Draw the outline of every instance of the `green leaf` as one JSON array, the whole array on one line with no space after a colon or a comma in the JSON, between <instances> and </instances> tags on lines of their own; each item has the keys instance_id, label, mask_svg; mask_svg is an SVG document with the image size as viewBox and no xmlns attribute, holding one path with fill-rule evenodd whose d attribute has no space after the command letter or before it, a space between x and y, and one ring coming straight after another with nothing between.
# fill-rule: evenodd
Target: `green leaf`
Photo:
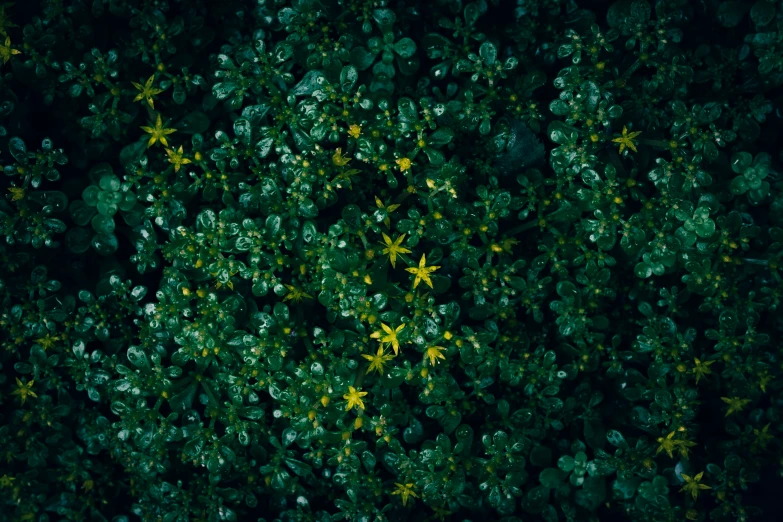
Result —
<instances>
[{"instance_id":1,"label":"green leaf","mask_svg":"<svg viewBox=\"0 0 783 522\"><path fill-rule=\"evenodd\" d=\"M27 158L27 151L25 142L21 138L17 137L14 137L9 140L9 150L13 158L18 162L25 165Z\"/></svg>"},{"instance_id":2,"label":"green leaf","mask_svg":"<svg viewBox=\"0 0 783 522\"><path fill-rule=\"evenodd\" d=\"M403 97L398 100L397 106L401 120L409 122L414 122L418 120L418 114L417 107L414 101L407 97Z\"/></svg>"},{"instance_id":3,"label":"green leaf","mask_svg":"<svg viewBox=\"0 0 783 522\"><path fill-rule=\"evenodd\" d=\"M574 468L574 458L568 455L563 455L558 459L557 464L558 468L564 472L571 472Z\"/></svg>"},{"instance_id":4,"label":"green leaf","mask_svg":"<svg viewBox=\"0 0 783 522\"><path fill-rule=\"evenodd\" d=\"M204 112L198 111L193 111L186 115L173 126L180 132L186 134L198 134L206 132L209 128L210 124L210 119Z\"/></svg>"},{"instance_id":5,"label":"green leaf","mask_svg":"<svg viewBox=\"0 0 783 522\"><path fill-rule=\"evenodd\" d=\"M412 57L415 53L417 49L415 42L410 38L406 37L397 41L393 46L396 53L402 58L408 58Z\"/></svg>"},{"instance_id":6,"label":"green leaf","mask_svg":"<svg viewBox=\"0 0 783 522\"><path fill-rule=\"evenodd\" d=\"M722 2L718 8L717 13L717 19L723 27L736 27L741 21L748 9L749 2L741 1L735 1L731 0Z\"/></svg>"},{"instance_id":7,"label":"green leaf","mask_svg":"<svg viewBox=\"0 0 783 522\"><path fill-rule=\"evenodd\" d=\"M319 212L318 208L312 200L306 197L300 204L298 208L298 215L307 218L313 218L317 217Z\"/></svg>"},{"instance_id":8,"label":"green leaf","mask_svg":"<svg viewBox=\"0 0 783 522\"><path fill-rule=\"evenodd\" d=\"M638 22L645 23L650 20L651 12L651 7L650 3L646 0L633 0L630 6L630 10L631 16Z\"/></svg>"},{"instance_id":9,"label":"green leaf","mask_svg":"<svg viewBox=\"0 0 783 522\"><path fill-rule=\"evenodd\" d=\"M566 476L566 473L560 469L554 468L546 468L541 472L539 476L539 480L542 485L547 488L557 488L562 482Z\"/></svg>"},{"instance_id":10,"label":"green leaf","mask_svg":"<svg viewBox=\"0 0 783 522\"><path fill-rule=\"evenodd\" d=\"M753 22L756 26L766 26L774 19L776 10L774 2L771 2L767 0L760 0L755 2L750 12L751 18Z\"/></svg>"},{"instance_id":11,"label":"green leaf","mask_svg":"<svg viewBox=\"0 0 783 522\"><path fill-rule=\"evenodd\" d=\"M488 42L484 42L479 49L479 55L483 62L487 65L494 65L497 57L497 49L492 43Z\"/></svg>"},{"instance_id":12,"label":"green leaf","mask_svg":"<svg viewBox=\"0 0 783 522\"><path fill-rule=\"evenodd\" d=\"M440 147L449 143L453 139L454 135L454 131L446 126L439 128L427 138L427 144L436 147Z\"/></svg>"},{"instance_id":13,"label":"green leaf","mask_svg":"<svg viewBox=\"0 0 783 522\"><path fill-rule=\"evenodd\" d=\"M552 454L550 449L544 446L539 445L535 446L531 452L530 459L531 464L535 466L542 467L548 466L551 462Z\"/></svg>"},{"instance_id":14,"label":"green leaf","mask_svg":"<svg viewBox=\"0 0 783 522\"><path fill-rule=\"evenodd\" d=\"M340 82L341 88L343 92L350 93L353 89L356 82L358 78L358 73L355 66L348 65L342 68L340 76Z\"/></svg>"},{"instance_id":15,"label":"green leaf","mask_svg":"<svg viewBox=\"0 0 783 522\"><path fill-rule=\"evenodd\" d=\"M522 508L529 513L538 513L545 507L549 498L549 494L550 488L543 486L537 486L527 491L521 503Z\"/></svg>"},{"instance_id":16,"label":"green leaf","mask_svg":"<svg viewBox=\"0 0 783 522\"><path fill-rule=\"evenodd\" d=\"M195 385L189 385L178 393L172 396L169 400L169 404L172 409L180 413L192 408L193 402L196 396L197 386Z\"/></svg>"},{"instance_id":17,"label":"green leaf","mask_svg":"<svg viewBox=\"0 0 783 522\"><path fill-rule=\"evenodd\" d=\"M360 71L366 70L373 64L376 54L361 46L357 46L352 49L350 53L350 59L352 64Z\"/></svg>"},{"instance_id":18,"label":"green leaf","mask_svg":"<svg viewBox=\"0 0 783 522\"><path fill-rule=\"evenodd\" d=\"M378 8L373 10L373 18L379 26L381 26L382 30L389 27L396 21L396 17L395 13L391 9L383 8Z\"/></svg>"},{"instance_id":19,"label":"green leaf","mask_svg":"<svg viewBox=\"0 0 783 522\"><path fill-rule=\"evenodd\" d=\"M149 360L146 355L141 348L136 346L132 346L128 349L127 354L128 359L135 367L142 369L149 369L150 367Z\"/></svg>"},{"instance_id":20,"label":"green leaf","mask_svg":"<svg viewBox=\"0 0 783 522\"><path fill-rule=\"evenodd\" d=\"M621 448L627 448L628 444L623 435L619 431L615 430L608 430L606 436L608 442L613 446Z\"/></svg>"},{"instance_id":21,"label":"green leaf","mask_svg":"<svg viewBox=\"0 0 783 522\"><path fill-rule=\"evenodd\" d=\"M119 157L120 163L124 166L135 164L141 159L146 149L147 141L139 141L125 146L121 151Z\"/></svg>"},{"instance_id":22,"label":"green leaf","mask_svg":"<svg viewBox=\"0 0 783 522\"><path fill-rule=\"evenodd\" d=\"M299 96L310 96L316 89L320 88L321 82L324 77L323 71L318 70L312 70L307 72L303 78L289 91L292 94Z\"/></svg>"}]
</instances>

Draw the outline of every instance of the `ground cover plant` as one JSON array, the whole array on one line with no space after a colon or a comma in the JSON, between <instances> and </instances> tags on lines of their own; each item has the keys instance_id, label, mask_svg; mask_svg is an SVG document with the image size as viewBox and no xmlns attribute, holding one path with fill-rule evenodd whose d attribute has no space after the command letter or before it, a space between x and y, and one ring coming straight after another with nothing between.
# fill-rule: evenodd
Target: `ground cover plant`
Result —
<instances>
[{"instance_id":1,"label":"ground cover plant","mask_svg":"<svg viewBox=\"0 0 783 522\"><path fill-rule=\"evenodd\" d=\"M49 0L0 4L0 345L0 521L433 521L774 521L783 474L781 372L783 225L783 2L774 0L433 0L429 2L381 0Z\"/></svg>"}]
</instances>

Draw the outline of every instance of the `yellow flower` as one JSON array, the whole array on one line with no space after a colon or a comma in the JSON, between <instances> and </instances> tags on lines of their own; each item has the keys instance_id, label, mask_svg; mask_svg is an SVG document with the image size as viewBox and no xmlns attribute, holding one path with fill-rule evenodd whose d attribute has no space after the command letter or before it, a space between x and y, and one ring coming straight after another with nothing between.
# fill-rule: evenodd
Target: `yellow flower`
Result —
<instances>
[{"instance_id":1,"label":"yellow flower","mask_svg":"<svg viewBox=\"0 0 783 522\"><path fill-rule=\"evenodd\" d=\"M16 479L15 480L15 477L8 476L7 474L0 477L0 487L11 487Z\"/></svg>"},{"instance_id":2,"label":"yellow flower","mask_svg":"<svg viewBox=\"0 0 783 522\"><path fill-rule=\"evenodd\" d=\"M20 395L22 404L24 404L28 396L35 398L37 398L37 394L31 390L34 383L34 379L25 384L18 378L16 378L17 388L16 390L12 392L12 395Z\"/></svg>"},{"instance_id":3,"label":"yellow flower","mask_svg":"<svg viewBox=\"0 0 783 522\"><path fill-rule=\"evenodd\" d=\"M674 439L675 431L671 431L665 438L660 436L657 440L659 444L656 454L657 455L662 451L666 451L669 457L673 459L673 452L677 450L683 458L688 458L688 448L696 445L695 443L686 439L678 440Z\"/></svg>"},{"instance_id":4,"label":"yellow flower","mask_svg":"<svg viewBox=\"0 0 783 522\"><path fill-rule=\"evenodd\" d=\"M336 166L344 166L348 164L351 160L351 158L347 158L342 156L342 152L341 148L337 148L332 157L332 163Z\"/></svg>"},{"instance_id":5,"label":"yellow flower","mask_svg":"<svg viewBox=\"0 0 783 522\"><path fill-rule=\"evenodd\" d=\"M395 329L393 329L387 325L381 323L382 331L373 332L370 337L375 339L379 339L382 345L390 343L396 356L399 352L399 341L397 338L397 334L403 330L406 325L402 324Z\"/></svg>"},{"instance_id":6,"label":"yellow flower","mask_svg":"<svg viewBox=\"0 0 783 522\"><path fill-rule=\"evenodd\" d=\"M164 91L163 90L152 87L155 77L154 73L153 75L149 77L143 86L135 82L131 82L134 87L141 92L132 100L135 102L144 100L148 103L150 107L154 109L153 95L154 96Z\"/></svg>"},{"instance_id":7,"label":"yellow flower","mask_svg":"<svg viewBox=\"0 0 783 522\"><path fill-rule=\"evenodd\" d=\"M755 445L756 444L762 449L766 449L766 445L775 438L772 434L768 433L768 430L770 426L770 422L761 429L753 429L753 432L756 437Z\"/></svg>"},{"instance_id":8,"label":"yellow flower","mask_svg":"<svg viewBox=\"0 0 783 522\"><path fill-rule=\"evenodd\" d=\"M401 242L404 240L405 234L400 235L399 237L392 242L391 238L384 233L382 234L386 247L382 251L383 254L388 255L393 269L396 265L396 257L398 254L411 253L411 251L404 247L400 246Z\"/></svg>"},{"instance_id":9,"label":"yellow flower","mask_svg":"<svg viewBox=\"0 0 783 522\"><path fill-rule=\"evenodd\" d=\"M519 243L519 241L515 239L511 238L510 238L503 240L503 241L500 246L501 246L502 250L510 254L512 253L512 247Z\"/></svg>"},{"instance_id":10,"label":"yellow flower","mask_svg":"<svg viewBox=\"0 0 783 522\"><path fill-rule=\"evenodd\" d=\"M430 277L431 273L440 268L440 266L435 266L427 267L425 256L423 253L418 267L412 267L406 268L406 271L415 275L413 286L414 290L422 279L430 288L434 288Z\"/></svg>"},{"instance_id":11,"label":"yellow flower","mask_svg":"<svg viewBox=\"0 0 783 522\"><path fill-rule=\"evenodd\" d=\"M662 451L666 451L669 457L673 459L673 451L676 447L678 441L674 440L675 431L673 431L665 437L660 437L657 439L659 446L656 452L656 456Z\"/></svg>"},{"instance_id":12,"label":"yellow flower","mask_svg":"<svg viewBox=\"0 0 783 522\"><path fill-rule=\"evenodd\" d=\"M760 389L766 394L766 387L771 381L775 377L765 371L758 375L759 379L759 383L758 384Z\"/></svg>"},{"instance_id":13,"label":"yellow flower","mask_svg":"<svg viewBox=\"0 0 783 522\"><path fill-rule=\"evenodd\" d=\"M627 129L624 125L621 136L612 140L612 142L620 144L619 153L622 154L626 147L635 152L637 151L635 144L632 140L642 133L640 131L636 131L628 133Z\"/></svg>"},{"instance_id":14,"label":"yellow flower","mask_svg":"<svg viewBox=\"0 0 783 522\"><path fill-rule=\"evenodd\" d=\"M7 190L12 193L11 201L17 201L23 199L25 196L25 192L24 188L18 187L11 187Z\"/></svg>"},{"instance_id":15,"label":"yellow flower","mask_svg":"<svg viewBox=\"0 0 783 522\"><path fill-rule=\"evenodd\" d=\"M445 517L453 513L444 508L439 507L435 506L436 507L432 507L433 512L438 516L438 520L443 521L441 522L445 521Z\"/></svg>"},{"instance_id":16,"label":"yellow flower","mask_svg":"<svg viewBox=\"0 0 783 522\"><path fill-rule=\"evenodd\" d=\"M385 354L385 350L382 344L378 349L376 355L362 354L362 357L366 359L371 362L368 369L366 373L370 373L372 371L376 371L382 374L384 370L384 366L387 361L391 360L394 356Z\"/></svg>"},{"instance_id":17,"label":"yellow flower","mask_svg":"<svg viewBox=\"0 0 783 522\"><path fill-rule=\"evenodd\" d=\"M352 124L349 128L348 133L350 136L356 139L357 138L361 135L361 126L356 124Z\"/></svg>"},{"instance_id":18,"label":"yellow flower","mask_svg":"<svg viewBox=\"0 0 783 522\"><path fill-rule=\"evenodd\" d=\"M401 172L404 172L410 169L412 165L412 161L406 157L405 157L395 160L398 165Z\"/></svg>"},{"instance_id":19,"label":"yellow flower","mask_svg":"<svg viewBox=\"0 0 783 522\"><path fill-rule=\"evenodd\" d=\"M35 341L45 350L54 347L56 341L59 340L59 336L52 336L48 332L45 337L39 338Z\"/></svg>"},{"instance_id":20,"label":"yellow flower","mask_svg":"<svg viewBox=\"0 0 783 522\"><path fill-rule=\"evenodd\" d=\"M414 492L415 484L413 483L395 483L396 489L392 493L392 495L400 495L401 497L403 506L405 506L407 502L409 497L418 498L418 495Z\"/></svg>"},{"instance_id":21,"label":"yellow flower","mask_svg":"<svg viewBox=\"0 0 783 522\"><path fill-rule=\"evenodd\" d=\"M303 298L312 299L310 295L292 285L285 284L285 286L289 291L283 299L283 301L291 300L296 303L301 302Z\"/></svg>"},{"instance_id":22,"label":"yellow flower","mask_svg":"<svg viewBox=\"0 0 783 522\"><path fill-rule=\"evenodd\" d=\"M179 150L175 151L171 149L166 149L167 154L169 157L169 162L175 166L175 172L178 172L181 166L186 164L190 164L191 160L189 158L183 157L183 147L184 146L180 145Z\"/></svg>"},{"instance_id":23,"label":"yellow flower","mask_svg":"<svg viewBox=\"0 0 783 522\"><path fill-rule=\"evenodd\" d=\"M690 447L696 446L696 443L685 438L679 441L678 442L679 451L680 455L684 458L688 458L688 452Z\"/></svg>"},{"instance_id":24,"label":"yellow flower","mask_svg":"<svg viewBox=\"0 0 783 522\"><path fill-rule=\"evenodd\" d=\"M426 350L426 355L430 360L430 365L435 366L437 359L441 359L445 360L445 356L441 352L446 348L438 346L431 346Z\"/></svg>"},{"instance_id":25,"label":"yellow flower","mask_svg":"<svg viewBox=\"0 0 783 522\"><path fill-rule=\"evenodd\" d=\"M685 482L685 484L680 491L683 492L683 491L691 493L693 499L696 500L700 490L706 490L712 488L699 482L705 472L701 472L693 477L691 477L683 473L681 475Z\"/></svg>"},{"instance_id":26,"label":"yellow flower","mask_svg":"<svg viewBox=\"0 0 783 522\"><path fill-rule=\"evenodd\" d=\"M19 50L11 48L11 44L10 37L7 36L5 40L4 45L0 46L0 57L2 57L4 64L8 62L11 56L21 54Z\"/></svg>"},{"instance_id":27,"label":"yellow flower","mask_svg":"<svg viewBox=\"0 0 783 522\"><path fill-rule=\"evenodd\" d=\"M394 204L386 206L376 195L375 201L378 208L386 211L387 216L383 221L387 228L390 226L390 220L389 215L395 211L395 210L401 206L398 204Z\"/></svg>"},{"instance_id":28,"label":"yellow flower","mask_svg":"<svg viewBox=\"0 0 783 522\"><path fill-rule=\"evenodd\" d=\"M727 397L721 397L721 400L729 405L728 409L725 416L728 416L734 413L739 412L750 402L750 399L741 399L738 397L729 398Z\"/></svg>"},{"instance_id":29,"label":"yellow flower","mask_svg":"<svg viewBox=\"0 0 783 522\"><path fill-rule=\"evenodd\" d=\"M348 401L346 411L349 411L355 406L359 407L363 411L365 407L361 397L368 395L368 392L358 391L352 386L349 386L349 393L343 395L343 398Z\"/></svg>"},{"instance_id":30,"label":"yellow flower","mask_svg":"<svg viewBox=\"0 0 783 522\"><path fill-rule=\"evenodd\" d=\"M713 373L708 367L716 361L706 361L702 363L697 357L694 360L695 368L690 372L696 375L696 383L697 385L702 377L706 378L706 375Z\"/></svg>"},{"instance_id":31,"label":"yellow flower","mask_svg":"<svg viewBox=\"0 0 783 522\"><path fill-rule=\"evenodd\" d=\"M151 135L147 147L148 148L159 141L164 147L168 147L166 136L176 132L176 129L168 128L164 128L162 122L160 113L158 113L156 120L155 127L143 126L140 128Z\"/></svg>"}]
</instances>

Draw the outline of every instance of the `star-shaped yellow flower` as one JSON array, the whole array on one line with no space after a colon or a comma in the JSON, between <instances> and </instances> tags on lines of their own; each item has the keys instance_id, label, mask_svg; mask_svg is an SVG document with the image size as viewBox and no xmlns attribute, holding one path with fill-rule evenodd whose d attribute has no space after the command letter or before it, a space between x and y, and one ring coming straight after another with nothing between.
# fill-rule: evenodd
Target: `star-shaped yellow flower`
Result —
<instances>
[{"instance_id":1,"label":"star-shaped yellow flower","mask_svg":"<svg viewBox=\"0 0 783 522\"><path fill-rule=\"evenodd\" d=\"M761 430L757 429L753 429L753 432L756 437L756 440L754 444L762 449L765 449L768 443L775 438L772 434L768 433L768 430L770 426L770 423L767 423Z\"/></svg>"},{"instance_id":2,"label":"star-shaped yellow flower","mask_svg":"<svg viewBox=\"0 0 783 522\"><path fill-rule=\"evenodd\" d=\"M362 354L362 357L366 359L371 362L366 372L366 374L376 370L379 374L382 374L384 370L384 364L395 357L391 355L385 354L385 349L382 344L378 349L376 355Z\"/></svg>"},{"instance_id":3,"label":"star-shaped yellow flower","mask_svg":"<svg viewBox=\"0 0 783 522\"><path fill-rule=\"evenodd\" d=\"M406 268L406 271L415 275L413 287L415 289L418 285L420 281L424 281L430 288L434 288L430 276L431 273L440 268L440 266L435 266L427 267L425 256L423 253L418 267L412 267Z\"/></svg>"},{"instance_id":4,"label":"star-shaped yellow flower","mask_svg":"<svg viewBox=\"0 0 783 522\"><path fill-rule=\"evenodd\" d=\"M397 334L404 329L405 325L403 323L395 329L393 329L388 325L381 323L382 331L376 331L371 334L370 337L375 339L379 339L382 345L390 343L396 356L399 352L399 341L397 337Z\"/></svg>"},{"instance_id":5,"label":"star-shaped yellow flower","mask_svg":"<svg viewBox=\"0 0 783 522\"><path fill-rule=\"evenodd\" d=\"M435 506L436 507L432 507L433 512L438 516L438 520L443 521L445 521L445 517L453 513L450 512L450 511L444 508L439 507Z\"/></svg>"},{"instance_id":6,"label":"star-shaped yellow flower","mask_svg":"<svg viewBox=\"0 0 783 522\"><path fill-rule=\"evenodd\" d=\"M174 165L175 172L178 172L182 165L193 163L189 158L183 156L183 147L181 144L177 151L170 149L166 149L166 152L169 157L168 161Z\"/></svg>"},{"instance_id":7,"label":"star-shaped yellow flower","mask_svg":"<svg viewBox=\"0 0 783 522\"><path fill-rule=\"evenodd\" d=\"M11 56L21 54L20 51L11 47L11 42L10 37L7 36L3 45L0 46L0 57L2 57L4 64L8 62Z\"/></svg>"},{"instance_id":8,"label":"star-shaped yellow flower","mask_svg":"<svg viewBox=\"0 0 783 522\"><path fill-rule=\"evenodd\" d=\"M392 495L400 495L401 497L403 506L405 506L409 498L409 497L418 498L418 495L414 492L415 484L413 483L395 483L396 489L392 493Z\"/></svg>"},{"instance_id":9,"label":"star-shaped yellow flower","mask_svg":"<svg viewBox=\"0 0 783 522\"><path fill-rule=\"evenodd\" d=\"M7 189L9 190L7 191L11 192L11 201L17 201L22 200L25 196L25 189L21 187L11 187Z\"/></svg>"},{"instance_id":10,"label":"star-shaped yellow flower","mask_svg":"<svg viewBox=\"0 0 783 522\"><path fill-rule=\"evenodd\" d=\"M441 352L446 348L438 346L431 346L426 350L426 355L430 360L430 365L435 366L437 359L441 359L445 360L445 356Z\"/></svg>"},{"instance_id":11,"label":"star-shaped yellow flower","mask_svg":"<svg viewBox=\"0 0 783 522\"><path fill-rule=\"evenodd\" d=\"M301 302L303 298L312 299L310 295L292 285L285 284L285 286L289 291L283 299L283 301L291 300L296 303Z\"/></svg>"},{"instance_id":12,"label":"star-shaped yellow flower","mask_svg":"<svg viewBox=\"0 0 783 522\"><path fill-rule=\"evenodd\" d=\"M687 458L688 454L688 448L696 445L694 442L687 440L687 438L680 440L674 439L676 432L672 430L665 438L660 436L657 440L659 444L656 454L657 455L662 451L666 451L669 457L673 459L673 454L676 450L683 458ZM682 428L681 431L685 431Z\"/></svg>"},{"instance_id":13,"label":"star-shaped yellow flower","mask_svg":"<svg viewBox=\"0 0 783 522\"><path fill-rule=\"evenodd\" d=\"M332 161L333 165L338 166L344 166L348 164L351 160L351 158L343 157L341 148L337 148L332 157Z\"/></svg>"},{"instance_id":14,"label":"star-shaped yellow flower","mask_svg":"<svg viewBox=\"0 0 783 522\"><path fill-rule=\"evenodd\" d=\"M56 341L60 340L59 336L53 336L48 332L45 337L39 338L35 341L45 350L49 349L54 347Z\"/></svg>"},{"instance_id":15,"label":"star-shaped yellow flower","mask_svg":"<svg viewBox=\"0 0 783 522\"><path fill-rule=\"evenodd\" d=\"M361 135L361 126L357 124L353 124L349 126L348 134L353 138L356 139Z\"/></svg>"},{"instance_id":16,"label":"star-shaped yellow flower","mask_svg":"<svg viewBox=\"0 0 783 522\"><path fill-rule=\"evenodd\" d=\"M19 395L21 398L21 403L24 404L28 396L30 397L37 398L37 394L31 389L34 384L34 379L25 384L18 378L16 377L17 389L10 394L15 395Z\"/></svg>"},{"instance_id":17,"label":"star-shaped yellow flower","mask_svg":"<svg viewBox=\"0 0 783 522\"><path fill-rule=\"evenodd\" d=\"M691 493L693 499L696 500L700 490L706 490L712 488L699 482L703 476L704 472L701 472L693 477L691 477L683 473L681 475L684 480L685 480L685 484L680 491L683 491Z\"/></svg>"},{"instance_id":18,"label":"star-shaped yellow flower","mask_svg":"<svg viewBox=\"0 0 783 522\"><path fill-rule=\"evenodd\" d=\"M0 487L4 488L13 486L13 482L16 480L15 477L9 476L6 474L1 477L0 478Z\"/></svg>"},{"instance_id":19,"label":"star-shaped yellow flower","mask_svg":"<svg viewBox=\"0 0 783 522\"><path fill-rule=\"evenodd\" d=\"M758 375L759 379L758 385L761 390L766 394L766 387L775 377L771 375L766 371Z\"/></svg>"},{"instance_id":20,"label":"star-shaped yellow flower","mask_svg":"<svg viewBox=\"0 0 783 522\"><path fill-rule=\"evenodd\" d=\"M355 406L359 407L363 411L365 407L361 397L368 395L368 392L359 391L352 386L349 386L349 393L343 395L343 398L349 402L346 407L346 411L349 411Z\"/></svg>"},{"instance_id":21,"label":"star-shaped yellow flower","mask_svg":"<svg viewBox=\"0 0 783 522\"><path fill-rule=\"evenodd\" d=\"M396 257L398 254L411 253L411 251L404 247L400 246L405 237L405 234L403 234L393 241L391 239L386 233L382 234L386 248L382 249L382 253L389 256L389 259L393 268L396 266Z\"/></svg>"},{"instance_id":22,"label":"star-shaped yellow flower","mask_svg":"<svg viewBox=\"0 0 783 522\"><path fill-rule=\"evenodd\" d=\"M738 397L728 398L730 397L721 397L721 400L729 405L728 409L725 416L728 416L734 413L742 411L745 406L750 402L750 399L741 399Z\"/></svg>"},{"instance_id":23,"label":"star-shaped yellow flower","mask_svg":"<svg viewBox=\"0 0 783 522\"><path fill-rule=\"evenodd\" d=\"M716 361L707 361L701 362L697 357L694 360L695 368L689 373L693 373L696 377L696 384L698 384L701 378L706 378L707 375L713 372L708 368Z\"/></svg>"},{"instance_id":24,"label":"star-shaped yellow flower","mask_svg":"<svg viewBox=\"0 0 783 522\"><path fill-rule=\"evenodd\" d=\"M389 215L401 206L398 204L393 204L386 206L376 195L375 201L378 208L386 211L387 216L383 221L387 228L390 226L390 219Z\"/></svg>"},{"instance_id":25,"label":"star-shaped yellow flower","mask_svg":"<svg viewBox=\"0 0 783 522\"><path fill-rule=\"evenodd\" d=\"M143 86L135 82L131 82L134 87L141 92L132 100L135 102L143 100L147 102L150 107L154 109L154 102L153 97L163 91L162 89L154 88L152 85L155 79L155 74L149 77Z\"/></svg>"},{"instance_id":26,"label":"star-shaped yellow flower","mask_svg":"<svg viewBox=\"0 0 783 522\"><path fill-rule=\"evenodd\" d=\"M666 452L670 458L673 458L673 451L676 447L678 441L674 440L675 431L673 431L665 437L659 437L657 440L659 444L656 454L657 455L662 451L666 451Z\"/></svg>"},{"instance_id":27,"label":"star-shaped yellow flower","mask_svg":"<svg viewBox=\"0 0 783 522\"><path fill-rule=\"evenodd\" d=\"M619 153L622 154L626 147L635 152L637 152L637 150L633 139L640 135L641 131L628 132L626 127L624 125L621 136L612 140L612 142L620 144Z\"/></svg>"},{"instance_id":28,"label":"star-shaped yellow flower","mask_svg":"<svg viewBox=\"0 0 783 522\"><path fill-rule=\"evenodd\" d=\"M151 135L147 147L148 148L159 141L164 147L168 147L166 136L176 132L176 129L163 127L162 120L159 112L156 119L155 127L143 126L140 128Z\"/></svg>"}]
</instances>

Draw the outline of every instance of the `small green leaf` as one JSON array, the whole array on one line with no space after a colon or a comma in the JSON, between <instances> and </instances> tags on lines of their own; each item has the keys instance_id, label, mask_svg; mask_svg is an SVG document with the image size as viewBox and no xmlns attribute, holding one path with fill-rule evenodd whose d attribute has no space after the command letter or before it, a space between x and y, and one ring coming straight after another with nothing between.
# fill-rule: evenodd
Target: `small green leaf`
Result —
<instances>
[{"instance_id":1,"label":"small green leaf","mask_svg":"<svg viewBox=\"0 0 783 522\"><path fill-rule=\"evenodd\" d=\"M405 37L396 42L393 47L396 53L402 58L406 59L412 57L415 53L417 48L415 42L411 38Z\"/></svg>"},{"instance_id":2,"label":"small green leaf","mask_svg":"<svg viewBox=\"0 0 783 522\"><path fill-rule=\"evenodd\" d=\"M559 486L562 482L566 476L566 473L560 469L554 468L546 468L540 473L539 478L540 483L545 487L550 488L555 488Z\"/></svg>"}]
</instances>

